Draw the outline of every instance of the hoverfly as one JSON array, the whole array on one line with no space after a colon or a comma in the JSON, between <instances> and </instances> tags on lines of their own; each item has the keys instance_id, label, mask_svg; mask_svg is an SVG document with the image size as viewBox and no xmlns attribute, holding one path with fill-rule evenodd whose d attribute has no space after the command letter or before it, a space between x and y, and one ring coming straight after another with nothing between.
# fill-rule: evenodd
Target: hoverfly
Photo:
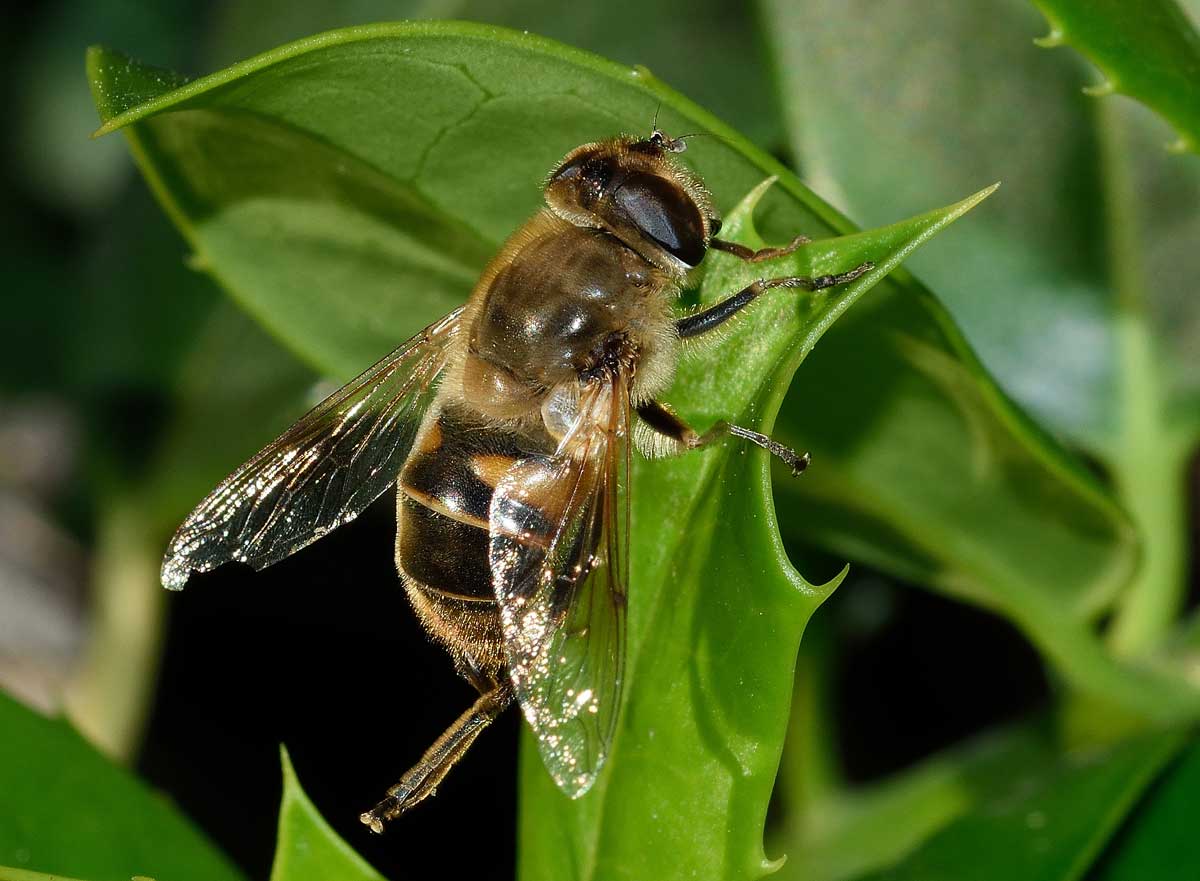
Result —
<instances>
[{"instance_id":1,"label":"hoverfly","mask_svg":"<svg viewBox=\"0 0 1200 881\"><path fill-rule=\"evenodd\" d=\"M723 421L700 434L657 398L672 380L684 341L710 333L771 288L800 288L812 291L851 281L874 267L868 262L839 275L761 279L704 310L678 317L672 308L688 274L713 249L753 263L791 252L808 239L756 251L715 237L721 226L703 182L674 158L686 145L655 128L648 138L619 137L580 146L563 158L544 186L545 207L511 236L483 272L466 304L419 333L317 406L224 481L189 515L170 542L161 570L164 586L180 590L190 576L233 560L261 568L281 560L355 517L394 483L397 509L396 565L411 604L428 634L447 649L457 670L480 695L362 820L375 831L431 794L482 731L515 700L535 734L545 766L564 793L577 798L590 788L605 760L617 720L623 678L631 440L647 457L684 453L732 435L759 445L799 472L809 460L759 433Z\"/></svg>"}]
</instances>

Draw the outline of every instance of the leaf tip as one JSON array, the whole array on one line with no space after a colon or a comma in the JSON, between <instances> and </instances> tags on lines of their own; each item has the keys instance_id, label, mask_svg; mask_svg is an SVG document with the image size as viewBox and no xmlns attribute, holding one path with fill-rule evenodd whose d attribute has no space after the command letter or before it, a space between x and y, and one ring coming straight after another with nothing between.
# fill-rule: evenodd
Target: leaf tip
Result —
<instances>
[{"instance_id":1,"label":"leaf tip","mask_svg":"<svg viewBox=\"0 0 1200 881\"><path fill-rule=\"evenodd\" d=\"M652 83L656 78L652 72L647 66L640 64L636 64L630 68L629 75L634 79L638 79L645 80Z\"/></svg>"},{"instance_id":2,"label":"leaf tip","mask_svg":"<svg viewBox=\"0 0 1200 881\"><path fill-rule=\"evenodd\" d=\"M850 570L850 565L847 563L840 572L833 577L826 583L819 585L809 585L808 590L811 596L817 601L817 605L823 604L844 581Z\"/></svg>"},{"instance_id":3,"label":"leaf tip","mask_svg":"<svg viewBox=\"0 0 1200 881\"><path fill-rule=\"evenodd\" d=\"M1110 79L1106 79L1101 82L1093 85L1083 87L1082 91L1086 94L1092 97L1102 97L1110 95L1116 92L1117 88L1114 82Z\"/></svg>"},{"instance_id":4,"label":"leaf tip","mask_svg":"<svg viewBox=\"0 0 1200 881\"><path fill-rule=\"evenodd\" d=\"M763 180L750 191L743 199L736 211L743 212L752 215L758 204L766 193L778 180L778 175L771 175Z\"/></svg>"},{"instance_id":5,"label":"leaf tip","mask_svg":"<svg viewBox=\"0 0 1200 881\"><path fill-rule=\"evenodd\" d=\"M990 185L971 195L952 206L948 214L953 219L959 217L972 209L991 195L1001 186L1001 182L998 181Z\"/></svg>"},{"instance_id":6,"label":"leaf tip","mask_svg":"<svg viewBox=\"0 0 1200 881\"><path fill-rule=\"evenodd\" d=\"M1050 30L1046 35L1033 39L1034 44L1043 48L1055 48L1064 45L1065 41L1065 35L1062 29L1056 26L1051 26Z\"/></svg>"},{"instance_id":7,"label":"leaf tip","mask_svg":"<svg viewBox=\"0 0 1200 881\"><path fill-rule=\"evenodd\" d=\"M291 783L295 783L296 779L295 770L288 751L285 744L280 743L279 748L279 755L285 787Z\"/></svg>"},{"instance_id":8,"label":"leaf tip","mask_svg":"<svg viewBox=\"0 0 1200 881\"><path fill-rule=\"evenodd\" d=\"M1196 152L1195 146L1187 136L1182 135L1174 140L1166 144L1166 150L1170 153L1178 155L1190 152Z\"/></svg>"}]
</instances>

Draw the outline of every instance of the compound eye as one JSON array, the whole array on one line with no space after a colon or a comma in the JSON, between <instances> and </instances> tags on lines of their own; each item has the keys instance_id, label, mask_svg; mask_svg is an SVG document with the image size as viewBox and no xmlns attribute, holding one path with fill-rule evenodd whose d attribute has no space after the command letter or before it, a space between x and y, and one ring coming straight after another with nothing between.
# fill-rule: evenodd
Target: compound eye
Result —
<instances>
[{"instance_id":1,"label":"compound eye","mask_svg":"<svg viewBox=\"0 0 1200 881\"><path fill-rule=\"evenodd\" d=\"M686 191L673 182L663 177L643 172L635 172L626 177L612 196L613 201L643 233L672 255L691 268L698 265L704 257L706 247L702 217L699 210Z\"/></svg>"}]
</instances>

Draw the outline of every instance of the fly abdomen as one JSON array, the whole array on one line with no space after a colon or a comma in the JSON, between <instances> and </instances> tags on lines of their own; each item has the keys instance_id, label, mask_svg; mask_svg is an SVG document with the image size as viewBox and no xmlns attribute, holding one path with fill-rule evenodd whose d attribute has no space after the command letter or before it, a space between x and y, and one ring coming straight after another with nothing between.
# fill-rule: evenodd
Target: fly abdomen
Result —
<instances>
[{"instance_id":1,"label":"fly abdomen","mask_svg":"<svg viewBox=\"0 0 1200 881\"><path fill-rule=\"evenodd\" d=\"M550 440L513 432L487 423L462 404L447 402L444 407L428 416L398 481L396 562L414 607L429 631L458 657L469 656L475 666L490 672L503 667L502 638L490 571L488 518L495 486L516 461L545 456Z\"/></svg>"},{"instance_id":2,"label":"fly abdomen","mask_svg":"<svg viewBox=\"0 0 1200 881\"><path fill-rule=\"evenodd\" d=\"M488 559L488 535L486 524L471 523L448 516L432 508L425 499L416 498L402 485L398 508L397 565L406 577L417 582L426 590L434 590L445 596L480 602L493 600Z\"/></svg>"}]
</instances>

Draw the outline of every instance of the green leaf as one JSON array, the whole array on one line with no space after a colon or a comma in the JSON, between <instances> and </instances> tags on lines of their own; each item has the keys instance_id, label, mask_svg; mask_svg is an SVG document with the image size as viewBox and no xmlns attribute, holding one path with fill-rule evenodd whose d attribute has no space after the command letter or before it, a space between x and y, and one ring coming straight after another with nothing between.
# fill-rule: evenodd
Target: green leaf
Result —
<instances>
[{"instance_id":1,"label":"green leaf","mask_svg":"<svg viewBox=\"0 0 1200 881\"><path fill-rule=\"evenodd\" d=\"M12 867L0 866L0 881L77 881L77 879L70 879L60 875L50 875L18 869ZM142 881L142 879L135 877L132 881Z\"/></svg>"},{"instance_id":2,"label":"green leaf","mask_svg":"<svg viewBox=\"0 0 1200 881\"><path fill-rule=\"evenodd\" d=\"M932 835L994 794L1010 789L1015 779L1029 780L1052 772L1056 759L1048 719L994 731L937 754L885 780L857 787L835 789L820 798L789 806L783 823L771 840L780 848L786 848L790 856L778 874L778 881L843 881L899 862ZM784 780L786 793L795 783ZM798 747L789 741L788 752Z\"/></svg>"},{"instance_id":3,"label":"green leaf","mask_svg":"<svg viewBox=\"0 0 1200 881\"><path fill-rule=\"evenodd\" d=\"M988 6L988 40L979 39L979 7L951 1L925 0L916 6L872 3L867 0L817 0L800 8L783 0L766 0L763 7L764 35L776 55L793 156L810 181L861 224L879 223L894 205L913 212L929 198L948 194L983 178L1004 180L1004 190L972 224L948 237L936 253L919 254L910 267L937 291L982 359L1006 389L1056 432L1093 447L1106 443L1116 430L1110 404L1115 394L1109 330L1106 325L1100 195L1094 185L1098 148L1081 88L1088 80L1077 59L1067 54L1041 52L1029 41L1043 26L1025 0L996 0ZM853 51L829 52L827 46L853 46Z\"/></svg>"},{"instance_id":4,"label":"green leaf","mask_svg":"<svg viewBox=\"0 0 1200 881\"><path fill-rule=\"evenodd\" d=\"M705 96L705 105L755 143L773 146L782 143L782 124L775 109L768 60L762 51L753 17L740 7L717 0L658 0L650 5L640 0L583 0L566 8L556 0L437 0L353 0L260 0L253 4L228 4L216 13L210 60L223 65L301 37L338 27L382 21L437 18L479 22L528 31L596 53L623 64L647 64L657 77L685 94ZM109 39L109 45L128 46Z\"/></svg>"},{"instance_id":5,"label":"green leaf","mask_svg":"<svg viewBox=\"0 0 1200 881\"><path fill-rule=\"evenodd\" d=\"M1194 743L1155 785L1121 832L1114 840L1094 875L1094 881L1189 881L1195 877L1200 860L1200 851L1195 833L1194 814L1197 799L1200 795L1200 744Z\"/></svg>"},{"instance_id":6,"label":"green leaf","mask_svg":"<svg viewBox=\"0 0 1200 881\"><path fill-rule=\"evenodd\" d=\"M1136 5L1113 0L1086 3L1079 0L1032 0L1050 23L1050 33L1037 42L1044 47L1071 45L1096 64L1106 79L1088 90L1093 95L1123 94L1137 99L1160 114L1180 132L1180 137L1172 146L1173 151L1200 153L1200 35L1186 14L1174 0L1141 0Z\"/></svg>"},{"instance_id":7,"label":"green leaf","mask_svg":"<svg viewBox=\"0 0 1200 881\"><path fill-rule=\"evenodd\" d=\"M1124 744L1105 754L1079 754L1068 756L1051 773L1035 775L1017 774L976 808L947 826L895 867L869 876L870 881L957 881L968 876L973 881L1007 881L1018 878L1028 881L1075 881L1083 876L1143 793L1179 749L1184 739L1180 733L1150 735Z\"/></svg>"},{"instance_id":8,"label":"green leaf","mask_svg":"<svg viewBox=\"0 0 1200 881\"><path fill-rule=\"evenodd\" d=\"M541 201L537 181L572 145L625 128L642 131L667 93L645 70L631 70L531 37L470 25L409 24L348 29L287 46L113 117L124 105L123 86L131 81L140 97L160 73L132 74L130 60L99 48L89 54L90 75L107 131L146 119L129 133L150 181L196 250L195 267L213 272L263 323L316 365L346 376L361 366L362 351L383 354L399 335L435 318L462 300L482 265L502 239ZM779 165L748 161L735 150L709 148L697 163L728 206ZM683 118L663 107L664 126L708 119L691 105ZM804 212L793 205L778 216L779 225L798 229ZM375 51L404 38L405 51ZM403 108L389 97L398 90L407 96ZM152 115L165 109L188 110L165 117Z\"/></svg>"},{"instance_id":9,"label":"green leaf","mask_svg":"<svg viewBox=\"0 0 1200 881\"><path fill-rule=\"evenodd\" d=\"M484 255L536 208L544 169L581 141L641 128L661 103L660 122L674 132L702 127L723 136L686 154L726 208L769 173L781 174L780 187L758 189L730 221L730 234L755 240L748 214L758 200L769 237L828 231L837 219L778 164L647 75L535 38L477 26L412 24L358 28L321 35L189 84L107 121L103 130L125 127L144 171L197 252L197 263L231 286L236 296L305 358L339 375L351 372L463 298ZM762 854L762 826L786 720L796 648L805 620L827 591L809 586L786 563L775 527L764 458L729 444L675 461L638 465L634 527L628 704L607 773L589 797L567 804L526 747L521 866L525 877L598 877L644 870L646 859L661 860L660 878L720 866L727 877L758 877L771 867ZM735 263L716 261L701 294L706 302L763 273L839 271L871 258L879 267L855 284L813 296L769 294L716 348L685 364L670 400L702 427L714 417L738 417L768 428L792 373L823 332L863 293L917 246L983 197L983 193L960 204L876 231L813 244L751 274ZM127 59L94 49L88 64L98 94L111 94L110 69L129 66Z\"/></svg>"},{"instance_id":10,"label":"green leaf","mask_svg":"<svg viewBox=\"0 0 1200 881\"><path fill-rule=\"evenodd\" d=\"M815 589L794 572L783 553L774 520L765 462L730 443L674 461L637 463L633 531L628 679L633 683L608 769L587 798L572 802L556 790L530 746L523 752L521 836L523 866L532 878L689 877L755 878L773 869L760 844L782 736L797 646L807 618L835 583ZM700 303L709 303L759 277L841 271L869 259L878 267L858 283L801 298L800 307L787 295L756 304L717 345L684 362L668 400L695 425L730 417L767 431L792 374L825 331L883 273L986 196L986 190L958 204L880 230L814 243L790 257L751 267L732 258L715 261L705 278ZM763 245L751 222L752 210L768 189L757 187L728 219L722 235L754 248Z\"/></svg>"},{"instance_id":11,"label":"green leaf","mask_svg":"<svg viewBox=\"0 0 1200 881\"><path fill-rule=\"evenodd\" d=\"M0 813L0 864L21 869L98 881L127 881L131 876L142 875L186 881L240 881L242 875L160 795L154 793L98 753L63 721L41 718L0 693L0 728L4 738L0 756L0 787L6 808Z\"/></svg>"},{"instance_id":12,"label":"green leaf","mask_svg":"<svg viewBox=\"0 0 1200 881\"><path fill-rule=\"evenodd\" d=\"M925 0L916 7L819 0L802 8L769 0L764 8L765 34L776 54L794 155L808 177L862 224L880 223L896 207L907 213L981 179L1002 179L1006 187L976 222L956 232L937 251L920 255L911 267L939 293L1002 385L1053 430L1099 455L1117 450L1125 398L1120 392L1124 353L1117 344L1110 260L1110 169L1097 110L1117 112L1137 137L1137 207L1132 222L1140 228L1141 265L1155 339L1171 353L1164 363L1173 410L1195 399L1200 369L1188 355L1198 342L1193 293L1199 258L1185 250L1200 229L1195 210L1200 163L1161 154L1162 128L1126 102L1095 102L1080 92L1091 75L1073 54L1044 52L1029 42L1044 26L1026 0L994 0L988 7L988 40L979 40L979 9L969 4ZM855 46L853 52L822 51L829 45ZM903 78L885 75L903 68Z\"/></svg>"},{"instance_id":13,"label":"green leaf","mask_svg":"<svg viewBox=\"0 0 1200 881\"><path fill-rule=\"evenodd\" d=\"M270 876L271 881L314 881L318 879L336 879L340 881L383 881L382 877L343 840L333 831L304 792L297 778L286 749L281 748L283 779L283 795L280 809L277 846Z\"/></svg>"},{"instance_id":14,"label":"green leaf","mask_svg":"<svg viewBox=\"0 0 1200 881\"><path fill-rule=\"evenodd\" d=\"M908 6L817 1L804 7L767 0L765 31L777 54L794 150L801 167L855 216L869 223L899 205L909 210L930 195L988 175L1006 180L1002 194L933 253L918 255L912 266L931 280L1003 386L1051 427L1110 466L1149 546L1140 579L1127 593L1151 598L1134 642L1147 647L1173 612L1182 582L1182 472L1197 359L1184 357L1200 327L1193 294L1197 270L1195 196L1200 167L1156 150L1143 187L1157 181L1154 204L1136 212L1158 234L1105 246L1130 225L1121 218L1127 203L1107 185L1115 151L1097 133L1077 58L1041 52L1027 40L1038 24L1036 12L1018 0L999 0L989 8L987 40L979 40L977 8L930 0L918 15ZM800 376L784 412L792 438L814 449L813 479L793 485L800 499L784 520L802 524L805 538L1004 614L1020 626L1076 688L1152 715L1191 715L1197 706L1192 690L1117 666L1085 620L1110 604L1130 581L1137 554L1134 532L1095 479L1018 413L986 376L957 330L917 287L901 297L880 296L835 329ZM1151 241L1160 257L1130 262L1120 256L1140 256ZM1139 284L1115 295L1110 274ZM855 45L853 52L828 52L829 45Z\"/></svg>"}]
</instances>

